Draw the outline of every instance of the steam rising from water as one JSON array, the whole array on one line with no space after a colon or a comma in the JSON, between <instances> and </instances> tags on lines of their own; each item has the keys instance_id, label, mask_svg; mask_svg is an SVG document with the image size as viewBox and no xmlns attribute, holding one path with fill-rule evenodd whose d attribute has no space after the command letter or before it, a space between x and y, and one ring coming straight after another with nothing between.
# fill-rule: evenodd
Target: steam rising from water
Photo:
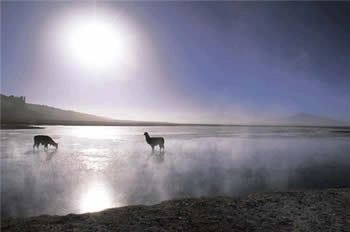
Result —
<instances>
[{"instance_id":1,"label":"steam rising from water","mask_svg":"<svg viewBox=\"0 0 350 232\"><path fill-rule=\"evenodd\" d=\"M133 204L150 204L174 198L224 195L233 196L259 191L281 191L304 188L320 188L350 186L350 178L347 171L350 167L350 139L349 134L330 133L331 129L321 128L225 127L152 127L148 128L136 127L48 127L43 130L17 130L1 131L1 206L2 216L29 216L43 214L57 214L80 213ZM43 149L32 151L33 137L37 134L48 134L60 144L57 152L53 149L45 153ZM165 137L165 152L161 153L157 150L152 154L150 147L145 143L143 134L146 130L152 135L161 135Z\"/></svg>"}]
</instances>

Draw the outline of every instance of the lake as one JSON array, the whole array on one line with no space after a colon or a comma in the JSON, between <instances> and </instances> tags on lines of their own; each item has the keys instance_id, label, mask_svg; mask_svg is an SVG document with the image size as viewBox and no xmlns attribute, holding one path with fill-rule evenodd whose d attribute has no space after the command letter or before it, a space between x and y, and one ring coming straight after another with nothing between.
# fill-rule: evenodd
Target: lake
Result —
<instances>
[{"instance_id":1,"label":"lake","mask_svg":"<svg viewBox=\"0 0 350 232\"><path fill-rule=\"evenodd\" d=\"M293 127L197 126L149 127L56 126L46 126L45 129L1 130L0 158L1 178L1 212L3 217L12 216L32 216L44 214L64 215L70 213L81 213L98 211L107 208L138 204L153 204L164 200L187 197L214 196L237 196L259 191L283 191L301 189L340 187L350 187L350 129ZM39 134L49 135L60 145L56 151L52 146L46 152L42 146L38 149L33 149L33 136ZM163 136L165 140L165 152L160 153L158 146L153 153L150 146L146 144L143 134L147 130L151 136Z\"/></svg>"}]
</instances>

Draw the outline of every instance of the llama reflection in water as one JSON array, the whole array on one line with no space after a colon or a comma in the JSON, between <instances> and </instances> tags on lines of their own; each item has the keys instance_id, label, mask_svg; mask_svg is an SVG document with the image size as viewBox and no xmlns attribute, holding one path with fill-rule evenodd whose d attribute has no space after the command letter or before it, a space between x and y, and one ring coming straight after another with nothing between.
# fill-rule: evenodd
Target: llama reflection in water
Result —
<instances>
[{"instance_id":1,"label":"llama reflection in water","mask_svg":"<svg viewBox=\"0 0 350 232\"><path fill-rule=\"evenodd\" d=\"M45 160L48 161L50 161L54 156L57 151L58 150L54 150L52 151L46 151L46 156Z\"/></svg>"},{"instance_id":2,"label":"llama reflection in water","mask_svg":"<svg viewBox=\"0 0 350 232\"><path fill-rule=\"evenodd\" d=\"M164 158L165 152L163 150L158 152L154 152L152 149L152 151L146 160L148 161L149 160L152 158L153 161L157 163L162 163L164 162Z\"/></svg>"}]
</instances>

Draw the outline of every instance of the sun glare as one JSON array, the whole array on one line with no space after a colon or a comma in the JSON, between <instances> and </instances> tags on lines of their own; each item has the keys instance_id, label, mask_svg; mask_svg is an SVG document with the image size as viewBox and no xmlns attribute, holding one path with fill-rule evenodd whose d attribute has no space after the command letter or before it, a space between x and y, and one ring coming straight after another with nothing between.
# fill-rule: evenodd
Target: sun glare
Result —
<instances>
[{"instance_id":1,"label":"sun glare","mask_svg":"<svg viewBox=\"0 0 350 232\"><path fill-rule=\"evenodd\" d=\"M83 138L96 139L114 139L118 140L121 138L121 134L124 129L122 128L116 128L105 126L107 127L99 126L84 126L82 127L73 127L72 132L73 135L77 137Z\"/></svg>"},{"instance_id":2,"label":"sun glare","mask_svg":"<svg viewBox=\"0 0 350 232\"><path fill-rule=\"evenodd\" d=\"M103 185L99 184L91 186L86 192L83 193L83 194L80 201L80 208L81 212L93 212L100 211L104 209L112 207L112 201L107 190Z\"/></svg>"},{"instance_id":3,"label":"sun glare","mask_svg":"<svg viewBox=\"0 0 350 232\"><path fill-rule=\"evenodd\" d=\"M102 71L104 72L116 69L122 67L131 62L132 51L130 44L130 33L122 22L119 22L115 19L113 20L107 17L101 17L101 15L90 15L90 17L75 17L66 22L63 41L66 53L83 68L87 70Z\"/></svg>"}]
</instances>

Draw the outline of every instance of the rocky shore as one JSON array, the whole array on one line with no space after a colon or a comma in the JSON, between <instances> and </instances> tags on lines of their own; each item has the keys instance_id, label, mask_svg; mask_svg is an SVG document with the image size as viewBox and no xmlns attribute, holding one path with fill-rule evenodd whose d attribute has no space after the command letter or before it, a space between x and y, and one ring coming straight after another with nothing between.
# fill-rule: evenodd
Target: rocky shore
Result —
<instances>
[{"instance_id":1,"label":"rocky shore","mask_svg":"<svg viewBox=\"0 0 350 232\"><path fill-rule=\"evenodd\" d=\"M64 216L51 216L45 215L27 218L10 218L2 219L1 226L1 231L99 231L350 231L350 188L340 188L338 189L315 190L287 192L257 193L238 198L225 197L180 199L167 201L151 206L145 206L141 205L110 209L99 212L76 215L72 214Z\"/></svg>"}]
</instances>

